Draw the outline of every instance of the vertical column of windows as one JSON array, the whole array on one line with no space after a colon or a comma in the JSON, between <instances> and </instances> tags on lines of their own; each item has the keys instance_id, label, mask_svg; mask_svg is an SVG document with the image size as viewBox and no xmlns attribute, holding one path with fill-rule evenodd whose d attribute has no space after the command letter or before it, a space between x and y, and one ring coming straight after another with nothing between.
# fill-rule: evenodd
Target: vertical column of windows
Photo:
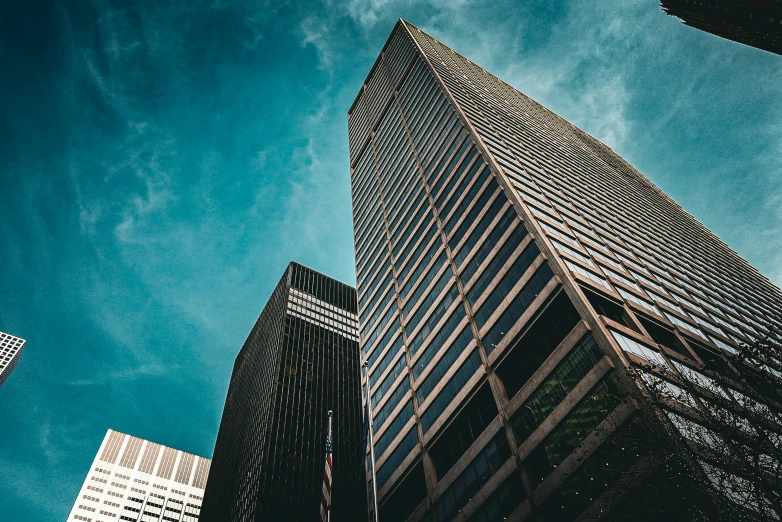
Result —
<instances>
[{"instance_id":1,"label":"vertical column of windows","mask_svg":"<svg viewBox=\"0 0 782 522\"><path fill-rule=\"evenodd\" d=\"M418 225L428 210L424 193L417 181L420 175L401 116L398 104L392 97L391 106L372 139L377 152L378 174L376 189L383 202L389 249L393 254L382 263L390 268L383 284L384 297L378 298L374 313L367 318L367 338L365 342L365 354L369 355L371 397L376 422L374 443L375 455L381 465L377 471L379 489L390 475L419 441L415 429L403 436L400 432L409 422L414 412L412 402L390 417L410 389L410 381L407 375L407 362L404 350L395 280L400 266L400 254L409 255L426 228ZM405 84L420 76L421 69L414 66ZM386 281L390 279L391 283L386 290Z\"/></svg>"},{"instance_id":2,"label":"vertical column of windows","mask_svg":"<svg viewBox=\"0 0 782 522\"><path fill-rule=\"evenodd\" d=\"M363 304L359 312L361 328L362 350L365 358L371 353L375 358L384 347L375 347L377 340L388 338L382 335L393 319L395 308L392 304L388 309L384 309L393 298L392 270L385 268L391 264L390 256L379 252L389 252L388 239L388 222L386 208L382 196L382 185L380 181L377 151L378 141L381 148L388 142L390 133L388 125L394 121L394 107L391 107L370 140L370 150L373 160L367 168L373 170L374 180L368 190L377 202L383 220L378 220L380 230L376 232L376 247L367 255L363 266L372 265L371 278L363 278L363 272L358 275L359 302ZM379 306L375 305L377 300L382 301ZM382 280L383 285L378 286Z\"/></svg>"},{"instance_id":3,"label":"vertical column of windows","mask_svg":"<svg viewBox=\"0 0 782 522\"><path fill-rule=\"evenodd\" d=\"M417 359L416 371L420 373L432 361L432 366L417 388L416 406L427 400L425 411L421 415L423 432L428 431L482 364L483 359L477 350L465 358L463 354L473 336L472 329L468 328L447 347L443 347L436 339L449 336L465 316L463 305L450 306L456 300L461 301L461 283L453 277L456 264L445 251L441 253L439 246L427 244L418 247L411 262L423 254L422 265L413 270L415 277L405 289L405 311L403 315L410 356ZM407 107L403 106L402 111L415 144L423 144L424 150L416 150L427 181L429 201L437 216L445 220L445 233L452 252L464 241L465 245L459 264L464 261L473 248L482 242L491 222L500 227L513 228L514 222L510 214L503 220L502 210L507 200L454 114L449 110L441 110L436 100L428 112L435 120L422 124L415 114L408 116ZM523 303L526 307L547 281L544 270L531 275L529 286L513 304L516 319L522 315L515 310ZM429 398L430 391L446 375L451 375L436 397ZM450 270L440 272L444 255L448 256ZM428 130L428 137L414 135L419 128ZM435 275L439 278L427 291L423 290ZM477 230L474 223L480 219L481 223ZM419 277L425 282L417 286ZM416 110L417 105L411 105L411 110Z\"/></svg>"},{"instance_id":4,"label":"vertical column of windows","mask_svg":"<svg viewBox=\"0 0 782 522\"><path fill-rule=\"evenodd\" d=\"M393 200L393 212L390 216L389 228L395 267L399 283L405 282L404 290L405 304L402 315L405 337L427 316L437 316L438 310L429 311L449 284L453 284L453 274L446 260L431 204L428 188L423 181L420 151L416 151L417 167L415 171L397 172L390 168L383 182L391 188L387 193ZM446 130L451 141L456 140L460 127L445 115L450 112L444 98L423 64L419 62L401 88L398 95L399 108L403 115L405 143L397 149L386 149L386 153L400 155L414 152L412 143L420 143ZM386 374L378 392L393 386L394 390L382 407L381 420L387 425L375 445L376 455L388 451L391 456L384 460L378 472L378 486L394 471L388 465L405 457L399 453L409 453L411 441L417 439L416 430L403 436L400 431L417 407L411 400L389 423L383 417L397 407L398 401L410 387L410 377L398 381L396 367L393 371L379 370L377 375ZM391 367L397 356L388 351L376 367ZM451 301L441 301L439 308L447 307ZM428 333L428 323L417 330ZM404 357L399 359L400 364L408 361ZM385 398L378 393L378 400ZM393 439L395 446L390 448Z\"/></svg>"}]
</instances>

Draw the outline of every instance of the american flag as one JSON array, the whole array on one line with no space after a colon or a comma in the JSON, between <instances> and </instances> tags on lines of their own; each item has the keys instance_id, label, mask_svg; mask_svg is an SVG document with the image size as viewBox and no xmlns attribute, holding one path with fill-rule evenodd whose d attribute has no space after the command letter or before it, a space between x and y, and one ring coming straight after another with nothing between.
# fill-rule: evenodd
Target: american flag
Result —
<instances>
[{"instance_id":1,"label":"american flag","mask_svg":"<svg viewBox=\"0 0 782 522\"><path fill-rule=\"evenodd\" d=\"M320 513L321 522L328 522L331 503L332 477L333 464L332 459L332 443L331 422L331 418L329 418L329 429L327 437L325 466L322 490Z\"/></svg>"}]
</instances>

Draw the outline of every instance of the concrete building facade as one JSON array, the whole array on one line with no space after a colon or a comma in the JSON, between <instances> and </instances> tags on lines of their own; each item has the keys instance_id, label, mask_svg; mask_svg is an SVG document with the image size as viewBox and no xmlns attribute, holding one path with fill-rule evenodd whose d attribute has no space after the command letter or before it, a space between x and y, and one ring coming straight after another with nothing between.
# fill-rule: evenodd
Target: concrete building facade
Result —
<instances>
[{"instance_id":1,"label":"concrete building facade","mask_svg":"<svg viewBox=\"0 0 782 522\"><path fill-rule=\"evenodd\" d=\"M10 374L18 364L25 344L25 340L6 333L0 332L0 387L4 384Z\"/></svg>"},{"instance_id":2,"label":"concrete building facade","mask_svg":"<svg viewBox=\"0 0 782 522\"><path fill-rule=\"evenodd\" d=\"M197 522L211 462L211 460L109 429L102 442L68 518L67 522Z\"/></svg>"}]
</instances>

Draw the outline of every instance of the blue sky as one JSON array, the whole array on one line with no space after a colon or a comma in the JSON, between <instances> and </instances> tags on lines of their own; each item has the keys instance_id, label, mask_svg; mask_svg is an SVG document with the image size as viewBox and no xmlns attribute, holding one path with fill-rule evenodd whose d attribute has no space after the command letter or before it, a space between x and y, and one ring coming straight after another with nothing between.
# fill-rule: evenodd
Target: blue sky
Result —
<instances>
[{"instance_id":1,"label":"blue sky","mask_svg":"<svg viewBox=\"0 0 782 522\"><path fill-rule=\"evenodd\" d=\"M0 391L0 503L7 521L64 521L105 431L109 427L204 456L211 456L233 359L289 260L295 260L349 283L354 283L346 112L397 18L404 17L614 148L772 280L782 284L782 58L683 26L660 11L656 0L407 1L357 0L296 3L259 0L167 1L3 2L0 12L0 250L0 329L29 340L21 364Z\"/></svg>"}]
</instances>

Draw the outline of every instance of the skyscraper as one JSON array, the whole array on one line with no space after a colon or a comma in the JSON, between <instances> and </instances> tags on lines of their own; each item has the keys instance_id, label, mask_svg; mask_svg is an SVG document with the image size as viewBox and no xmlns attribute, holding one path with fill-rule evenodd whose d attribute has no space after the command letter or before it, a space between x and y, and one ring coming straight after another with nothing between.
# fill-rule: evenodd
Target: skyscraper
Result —
<instances>
[{"instance_id":1,"label":"skyscraper","mask_svg":"<svg viewBox=\"0 0 782 522\"><path fill-rule=\"evenodd\" d=\"M684 374L707 377L743 342L757 338L782 323L782 292L628 163L603 144L412 25L399 20L348 113L361 347L369 366L380 521L393 521L588 520L634 511L633 496L625 493L648 483L659 461L646 458L636 442L655 429L639 429L647 403L634 369L671 386Z\"/></svg>"},{"instance_id":2,"label":"skyscraper","mask_svg":"<svg viewBox=\"0 0 782 522\"><path fill-rule=\"evenodd\" d=\"M131 521L136 522L197 522L207 477L210 467L210 460L109 429L106 433L69 516L67 521L96 522Z\"/></svg>"},{"instance_id":3,"label":"skyscraper","mask_svg":"<svg viewBox=\"0 0 782 522\"><path fill-rule=\"evenodd\" d=\"M213 457L214 466L207 485L201 521L213 522L274 520L279 521L310 521L319 519L329 410L333 410L333 473L332 504L333 520L355 520L362 517L366 510L361 467L361 417L359 361L355 289L296 263L291 262L236 358Z\"/></svg>"},{"instance_id":4,"label":"skyscraper","mask_svg":"<svg viewBox=\"0 0 782 522\"><path fill-rule=\"evenodd\" d=\"M25 340L0 331L0 387L4 384L10 374L17 365L21 357L25 342Z\"/></svg>"},{"instance_id":5,"label":"skyscraper","mask_svg":"<svg viewBox=\"0 0 782 522\"><path fill-rule=\"evenodd\" d=\"M693 0L661 0L662 9L669 15L677 17L687 25L715 35L724 38L778 54L782 54L782 3L777 0L711 0L706 2Z\"/></svg>"}]
</instances>

